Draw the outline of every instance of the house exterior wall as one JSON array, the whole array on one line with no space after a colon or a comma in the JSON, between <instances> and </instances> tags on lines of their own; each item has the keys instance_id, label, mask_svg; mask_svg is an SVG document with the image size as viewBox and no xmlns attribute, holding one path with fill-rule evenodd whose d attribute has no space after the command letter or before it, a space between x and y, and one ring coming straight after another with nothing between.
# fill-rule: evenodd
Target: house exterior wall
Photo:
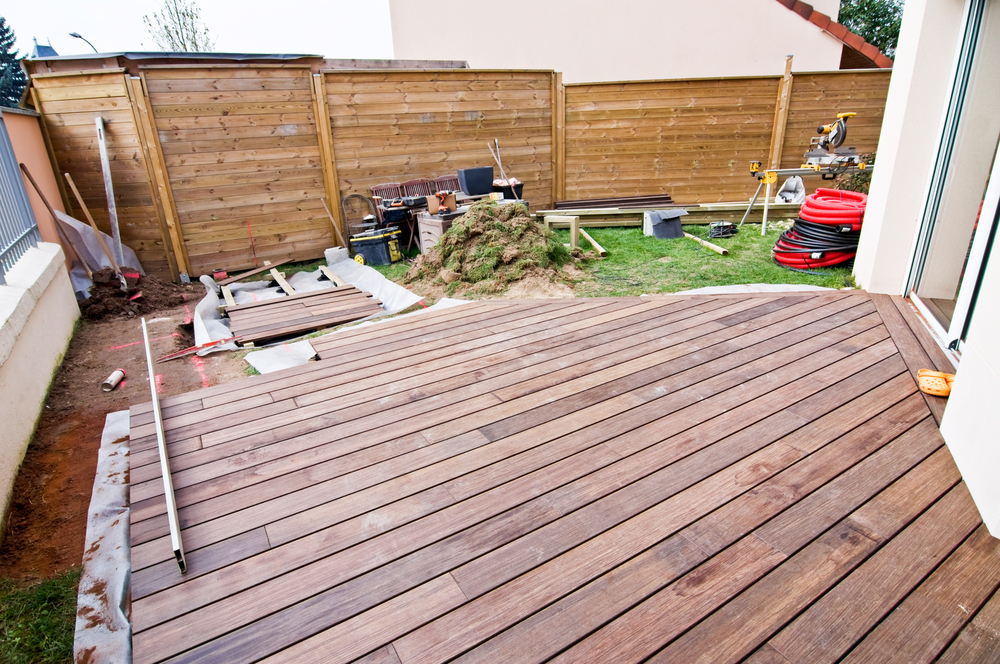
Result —
<instances>
[{"instance_id":1,"label":"house exterior wall","mask_svg":"<svg viewBox=\"0 0 1000 664\"><path fill-rule=\"evenodd\" d=\"M5 531L4 524L18 470L34 431L54 372L60 364L80 313L64 262L64 255L60 245L43 242L27 251L6 275L7 284L0 286L0 401L3 425L0 429L0 535Z\"/></svg>"},{"instance_id":2,"label":"house exterior wall","mask_svg":"<svg viewBox=\"0 0 1000 664\"><path fill-rule=\"evenodd\" d=\"M2 108L4 122L7 128L15 155L18 161L25 164L54 209L65 212L59 189L57 185L41 131L40 118L37 113L15 109ZM52 216L48 212L39 196L25 179L25 186L43 240L47 242L58 243L59 241Z\"/></svg>"},{"instance_id":3,"label":"house exterior wall","mask_svg":"<svg viewBox=\"0 0 1000 664\"><path fill-rule=\"evenodd\" d=\"M956 377L956 381L942 420L941 431L972 494L986 526L995 537L1000 537L1000 425L1000 409L995 405L1000 397L1000 349L996 343L1000 325L1000 251L994 243L993 254L985 272L976 308L972 318L966 341L962 346L962 356Z\"/></svg>"},{"instance_id":4,"label":"house exterior wall","mask_svg":"<svg viewBox=\"0 0 1000 664\"><path fill-rule=\"evenodd\" d=\"M907 0L870 193L864 227L854 270L859 285L874 293L905 294L908 271L937 153L961 35L965 5L964 0ZM1000 397L1000 349L995 342L1000 325L1000 246L995 241L990 255L985 258L986 268L961 352L956 380L941 423L941 432L969 488L986 525L994 536L1000 536L1000 438L1000 410L993 405ZM992 159L992 143L984 139L983 154L963 153L951 161L951 180L969 179L971 188L964 192L966 207L977 208L982 197L984 163ZM966 120L983 113L995 113L995 108L966 107ZM985 42L981 53L991 53L999 46L994 42ZM967 245L954 260L961 267ZM998 0L990 0L990 9L996 12Z\"/></svg>"},{"instance_id":5,"label":"house exterior wall","mask_svg":"<svg viewBox=\"0 0 1000 664\"><path fill-rule=\"evenodd\" d=\"M878 147L877 165L873 174L863 230L854 267L854 275L859 285L871 292L902 295L929 179L937 152L939 135L952 79L954 62L963 15L964 0L907 0Z\"/></svg>"},{"instance_id":6,"label":"house exterior wall","mask_svg":"<svg viewBox=\"0 0 1000 664\"><path fill-rule=\"evenodd\" d=\"M395 58L438 59L445 56L466 59L472 68L554 69L563 72L564 83L730 76L753 76L783 74L785 55L794 54L796 71L831 71L839 68L843 44L775 0L705 0L701 2L627 0L611 3L600 0L510 0L494 7L458 0L441 0L431 7L413 0L389 0ZM811 5L836 20L839 0L818 0Z\"/></svg>"}]
</instances>

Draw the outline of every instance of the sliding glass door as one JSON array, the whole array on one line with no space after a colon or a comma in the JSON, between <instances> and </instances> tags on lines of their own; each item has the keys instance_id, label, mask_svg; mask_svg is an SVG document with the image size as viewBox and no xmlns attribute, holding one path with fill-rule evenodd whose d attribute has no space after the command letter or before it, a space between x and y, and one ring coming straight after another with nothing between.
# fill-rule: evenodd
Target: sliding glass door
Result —
<instances>
[{"instance_id":1,"label":"sliding glass door","mask_svg":"<svg viewBox=\"0 0 1000 664\"><path fill-rule=\"evenodd\" d=\"M964 333L965 323L975 303L975 292L995 227L1000 179L997 159L1000 131L1000 1L969 0L961 49L956 62L955 79L941 136L941 141L912 262L908 288L910 296L948 344L956 348Z\"/></svg>"}]
</instances>

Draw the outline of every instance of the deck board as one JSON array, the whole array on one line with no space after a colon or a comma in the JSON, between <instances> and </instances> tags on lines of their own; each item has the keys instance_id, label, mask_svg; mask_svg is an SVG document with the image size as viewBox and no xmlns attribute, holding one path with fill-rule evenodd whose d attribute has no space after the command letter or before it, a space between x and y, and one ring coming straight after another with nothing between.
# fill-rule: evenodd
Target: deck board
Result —
<instances>
[{"instance_id":1,"label":"deck board","mask_svg":"<svg viewBox=\"0 0 1000 664\"><path fill-rule=\"evenodd\" d=\"M941 410L917 391L912 374L921 362L940 368L948 357L929 348L897 302L857 291L482 302L340 331L314 341L320 362L164 400L164 420L189 568L183 577L172 562L150 412L146 405L132 407L131 534L134 662L322 662L565 661L887 661L904 647L911 662L981 652L1000 605L1000 546L986 531L935 425Z\"/></svg>"}]
</instances>

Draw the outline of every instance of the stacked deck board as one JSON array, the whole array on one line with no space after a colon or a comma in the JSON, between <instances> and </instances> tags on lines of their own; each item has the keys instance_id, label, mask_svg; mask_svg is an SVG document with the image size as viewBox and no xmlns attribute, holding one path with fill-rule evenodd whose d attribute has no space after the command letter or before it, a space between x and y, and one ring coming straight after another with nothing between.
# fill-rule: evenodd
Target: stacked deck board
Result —
<instances>
[{"instance_id":1,"label":"stacked deck board","mask_svg":"<svg viewBox=\"0 0 1000 664\"><path fill-rule=\"evenodd\" d=\"M372 294L348 285L298 294L286 297L227 307L226 312L230 319L230 328L239 343L249 343L288 335L308 332L322 328L362 319L382 311L381 301L372 298Z\"/></svg>"}]
</instances>

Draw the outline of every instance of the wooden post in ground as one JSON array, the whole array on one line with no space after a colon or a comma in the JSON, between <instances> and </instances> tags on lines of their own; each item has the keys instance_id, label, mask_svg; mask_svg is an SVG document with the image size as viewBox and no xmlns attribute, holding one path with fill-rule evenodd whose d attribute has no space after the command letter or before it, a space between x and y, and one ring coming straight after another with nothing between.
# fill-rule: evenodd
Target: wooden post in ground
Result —
<instances>
[{"instance_id":1,"label":"wooden post in ground","mask_svg":"<svg viewBox=\"0 0 1000 664\"><path fill-rule=\"evenodd\" d=\"M769 153L768 171L780 168L783 145L788 116L790 97L793 81L793 77L791 72L793 56L787 55L785 62L785 72L779 86Z\"/></svg>"},{"instance_id":2,"label":"wooden post in ground","mask_svg":"<svg viewBox=\"0 0 1000 664\"><path fill-rule=\"evenodd\" d=\"M341 198L337 173L331 123L326 91L325 74L321 73L313 75L312 95L313 95L317 129L326 197L331 203L332 210L324 204L331 219L336 238L346 247L342 230L345 220L341 218Z\"/></svg>"}]
</instances>

